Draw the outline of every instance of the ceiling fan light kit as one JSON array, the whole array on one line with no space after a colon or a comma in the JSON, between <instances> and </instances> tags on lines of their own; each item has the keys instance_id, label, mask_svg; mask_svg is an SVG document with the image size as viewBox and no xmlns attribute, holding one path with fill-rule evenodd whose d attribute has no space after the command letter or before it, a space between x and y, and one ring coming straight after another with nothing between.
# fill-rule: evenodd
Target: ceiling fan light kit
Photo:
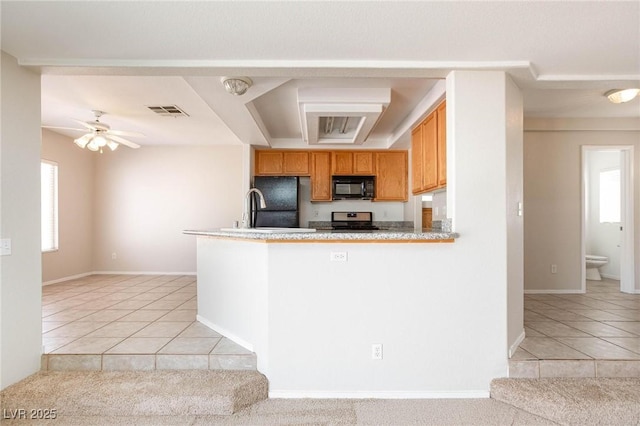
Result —
<instances>
[{"instance_id":1,"label":"ceiling fan light kit","mask_svg":"<svg viewBox=\"0 0 640 426\"><path fill-rule=\"evenodd\" d=\"M96 120L91 122L86 122L73 119L87 129L80 129L64 127L44 126L44 128L69 130L78 131L84 131L89 130L89 132L78 138L74 139L74 143L81 148L86 148L92 151L102 153L105 146L114 151L117 149L120 144L127 146L134 149L139 148L139 145L124 138L121 136L144 137L141 133L112 130L108 124L102 123L98 119L105 114L103 111L93 110Z\"/></svg>"},{"instance_id":2,"label":"ceiling fan light kit","mask_svg":"<svg viewBox=\"0 0 640 426\"><path fill-rule=\"evenodd\" d=\"M605 93L610 102L618 104L628 102L634 99L640 93L640 89L636 88L630 88L628 89L617 89L611 90Z\"/></svg>"},{"instance_id":3,"label":"ceiling fan light kit","mask_svg":"<svg viewBox=\"0 0 640 426\"><path fill-rule=\"evenodd\" d=\"M247 77L222 77L221 81L226 91L231 94L235 96L240 96L244 94L251 87L253 83L251 79Z\"/></svg>"}]
</instances>

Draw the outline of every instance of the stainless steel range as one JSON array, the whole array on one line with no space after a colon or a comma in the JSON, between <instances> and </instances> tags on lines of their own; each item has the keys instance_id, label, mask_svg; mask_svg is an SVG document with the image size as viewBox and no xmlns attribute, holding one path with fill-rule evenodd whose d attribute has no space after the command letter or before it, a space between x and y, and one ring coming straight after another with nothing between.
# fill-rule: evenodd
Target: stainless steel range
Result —
<instances>
[{"instance_id":1,"label":"stainless steel range","mask_svg":"<svg viewBox=\"0 0 640 426\"><path fill-rule=\"evenodd\" d=\"M331 217L331 226L334 231L363 231L378 230L379 228L373 225L372 212L332 212Z\"/></svg>"}]
</instances>

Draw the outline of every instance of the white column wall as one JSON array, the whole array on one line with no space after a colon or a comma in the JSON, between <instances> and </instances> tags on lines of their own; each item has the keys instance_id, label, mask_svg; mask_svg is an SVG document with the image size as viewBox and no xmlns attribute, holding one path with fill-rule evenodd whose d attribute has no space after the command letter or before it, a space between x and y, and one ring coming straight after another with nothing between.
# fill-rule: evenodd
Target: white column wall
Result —
<instances>
[{"instance_id":1,"label":"white column wall","mask_svg":"<svg viewBox=\"0 0 640 426\"><path fill-rule=\"evenodd\" d=\"M1 177L0 238L10 238L12 243L12 254L0 258L0 390L40 370L41 340L41 284L40 165L41 138L40 123L40 76L19 66L15 58L2 51L1 68L1 146L0 173Z\"/></svg>"}]
</instances>

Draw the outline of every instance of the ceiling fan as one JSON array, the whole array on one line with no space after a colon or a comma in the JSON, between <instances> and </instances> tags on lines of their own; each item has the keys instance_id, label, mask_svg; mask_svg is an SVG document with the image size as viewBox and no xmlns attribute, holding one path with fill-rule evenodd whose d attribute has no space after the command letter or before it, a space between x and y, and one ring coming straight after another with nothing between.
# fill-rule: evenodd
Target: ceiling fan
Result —
<instances>
[{"instance_id":1,"label":"ceiling fan","mask_svg":"<svg viewBox=\"0 0 640 426\"><path fill-rule=\"evenodd\" d=\"M86 134L74 140L77 145L82 148L86 148L92 151L100 151L101 154L105 146L110 148L113 152L121 144L136 149L141 146L124 138L121 136L134 137L145 137L142 133L111 130L109 125L100 121L100 117L106 114L104 111L96 110L91 110L95 116L95 121L84 122L84 121L73 119L87 129L63 127L47 126L43 128L82 131L90 130Z\"/></svg>"}]
</instances>

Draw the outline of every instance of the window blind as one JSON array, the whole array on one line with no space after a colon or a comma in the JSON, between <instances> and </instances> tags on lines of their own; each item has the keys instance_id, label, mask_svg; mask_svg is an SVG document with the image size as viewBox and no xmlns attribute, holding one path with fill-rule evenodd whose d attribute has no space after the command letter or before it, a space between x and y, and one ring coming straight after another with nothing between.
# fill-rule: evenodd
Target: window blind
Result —
<instances>
[{"instance_id":1,"label":"window blind","mask_svg":"<svg viewBox=\"0 0 640 426\"><path fill-rule=\"evenodd\" d=\"M47 161L41 161L41 248L43 252L48 251L53 251L58 249L58 163Z\"/></svg>"}]
</instances>

